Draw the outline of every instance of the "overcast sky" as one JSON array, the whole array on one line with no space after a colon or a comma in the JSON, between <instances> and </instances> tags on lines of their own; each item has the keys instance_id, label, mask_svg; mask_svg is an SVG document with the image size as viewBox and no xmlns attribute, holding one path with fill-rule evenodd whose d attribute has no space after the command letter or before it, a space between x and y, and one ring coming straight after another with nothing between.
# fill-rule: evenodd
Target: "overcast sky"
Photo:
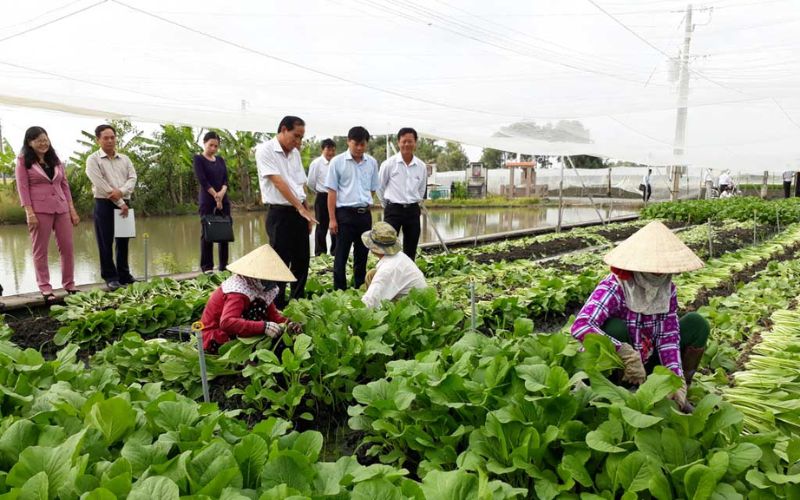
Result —
<instances>
[{"instance_id":1,"label":"overcast sky","mask_svg":"<svg viewBox=\"0 0 800 500\"><path fill-rule=\"evenodd\" d=\"M591 153L652 163L672 162L678 89L674 63L683 44L686 2L669 0L304 0L295 2L184 0L42 0L23 2L0 1L0 103L133 117L139 122L168 122L256 130L272 129L282 114L293 113L306 118L308 135L342 134L353 124L364 124L376 135L410 125L431 136L525 153ZM741 163L758 168L797 159L800 134L800 2L796 0L711 0L694 3L686 161L692 165ZM49 129L57 146L70 152L79 129L93 127L97 120L53 114L21 113L0 108L0 119L13 142L32 120ZM590 133L589 141L551 142L534 135L497 134L516 122L556 123L560 120L579 120Z\"/></svg>"}]
</instances>

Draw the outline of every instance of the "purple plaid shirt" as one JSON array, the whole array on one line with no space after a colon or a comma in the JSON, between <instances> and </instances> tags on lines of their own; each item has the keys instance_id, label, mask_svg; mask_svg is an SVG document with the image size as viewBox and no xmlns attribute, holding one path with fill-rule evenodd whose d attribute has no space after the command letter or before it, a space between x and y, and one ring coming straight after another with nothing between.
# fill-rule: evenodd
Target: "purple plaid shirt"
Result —
<instances>
[{"instance_id":1,"label":"purple plaid shirt","mask_svg":"<svg viewBox=\"0 0 800 500\"><path fill-rule=\"evenodd\" d=\"M602 328L607 319L614 317L624 320L627 326L632 347L640 353L644 364L648 361L654 350L658 351L660 364L668 368L680 377L684 377L680 354L680 340L677 310L678 305L676 287L672 284L669 312L650 315L633 312L626 305L623 289L616 276L612 273L599 283L579 313L571 328L571 335L581 342L587 333L593 333L606 335ZM612 342L619 348L621 341L609 336Z\"/></svg>"}]
</instances>

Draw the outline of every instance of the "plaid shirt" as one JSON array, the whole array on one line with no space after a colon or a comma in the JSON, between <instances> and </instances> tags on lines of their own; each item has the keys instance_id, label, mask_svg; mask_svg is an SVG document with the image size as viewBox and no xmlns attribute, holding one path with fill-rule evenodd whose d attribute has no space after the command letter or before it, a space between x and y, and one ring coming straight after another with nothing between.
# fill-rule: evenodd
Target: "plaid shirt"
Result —
<instances>
[{"instance_id":1,"label":"plaid shirt","mask_svg":"<svg viewBox=\"0 0 800 500\"><path fill-rule=\"evenodd\" d=\"M571 335L581 342L586 334L593 333L606 335L602 328L607 319L614 317L624 320L627 326L632 347L640 353L643 364L648 361L654 350L658 351L660 364L668 368L680 377L684 377L680 354L680 338L677 311L677 294L675 284L671 285L670 307L668 312L649 315L633 312L627 307L622 286L614 274L610 274L600 282L579 313L571 328ZM621 343L618 339L608 336L618 349Z\"/></svg>"}]
</instances>

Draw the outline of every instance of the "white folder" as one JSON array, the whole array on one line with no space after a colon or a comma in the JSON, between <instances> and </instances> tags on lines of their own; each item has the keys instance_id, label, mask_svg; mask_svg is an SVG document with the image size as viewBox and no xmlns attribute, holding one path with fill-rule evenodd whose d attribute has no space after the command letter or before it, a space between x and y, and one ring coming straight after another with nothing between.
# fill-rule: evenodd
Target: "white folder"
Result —
<instances>
[{"instance_id":1,"label":"white folder","mask_svg":"<svg viewBox=\"0 0 800 500\"><path fill-rule=\"evenodd\" d=\"M128 216L124 218L121 215L121 210L114 210L114 238L135 238L136 236L134 210L129 208L128 212Z\"/></svg>"}]
</instances>

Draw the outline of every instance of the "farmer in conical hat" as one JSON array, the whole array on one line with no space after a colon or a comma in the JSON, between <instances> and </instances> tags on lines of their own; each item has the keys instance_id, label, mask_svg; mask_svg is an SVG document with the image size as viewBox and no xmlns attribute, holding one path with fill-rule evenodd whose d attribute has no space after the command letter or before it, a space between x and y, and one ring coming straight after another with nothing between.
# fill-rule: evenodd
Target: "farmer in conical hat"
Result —
<instances>
[{"instance_id":1,"label":"farmer in conical hat","mask_svg":"<svg viewBox=\"0 0 800 500\"><path fill-rule=\"evenodd\" d=\"M407 295L413 288L423 288L427 286L424 276L412 259L402 252L402 245L398 240L397 231L389 224L385 222L376 222L370 230L362 233L362 241L367 248L380 259L375 269L367 273L365 282L367 290L361 301L369 307L375 308L384 300L392 300Z\"/></svg>"},{"instance_id":2,"label":"farmer in conical hat","mask_svg":"<svg viewBox=\"0 0 800 500\"><path fill-rule=\"evenodd\" d=\"M295 334L301 330L301 325L288 321L275 306L274 301L278 293L278 282L295 282L295 277L275 251L269 245L265 244L226 266L233 274L228 278L211 294L202 315L204 349L214 352L221 345L236 337L249 337L264 334L272 338L280 336L286 327Z\"/></svg>"},{"instance_id":3,"label":"farmer in conical hat","mask_svg":"<svg viewBox=\"0 0 800 500\"><path fill-rule=\"evenodd\" d=\"M611 267L611 273L600 282L579 313L571 329L572 335L581 342L588 333L602 334L610 337L625 365L623 380L636 385L643 383L647 374L657 363L665 366L685 381L684 386L672 396L682 410L692 411L686 397L686 388L690 384L704 353L710 329L707 320L697 313L690 312L678 319L676 286L672 282L672 275L702 268L704 263L663 224L656 221L648 224L608 253L603 261Z\"/></svg>"}]
</instances>

